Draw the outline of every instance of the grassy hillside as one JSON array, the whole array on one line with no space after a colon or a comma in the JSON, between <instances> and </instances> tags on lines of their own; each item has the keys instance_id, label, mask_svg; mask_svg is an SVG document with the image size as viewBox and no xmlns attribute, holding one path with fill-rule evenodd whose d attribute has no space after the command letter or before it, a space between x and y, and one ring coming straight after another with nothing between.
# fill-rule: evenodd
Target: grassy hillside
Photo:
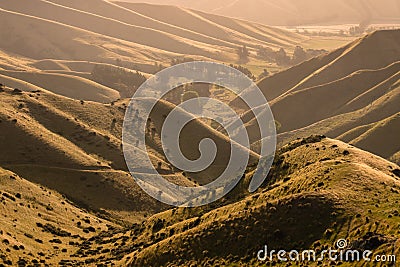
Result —
<instances>
[{"instance_id":1,"label":"grassy hillside","mask_svg":"<svg viewBox=\"0 0 400 267\"><path fill-rule=\"evenodd\" d=\"M176 5L230 17L240 18L258 22L269 25L289 26L308 25L325 25L358 24L362 22L367 23L399 23L399 19L400 5L394 0L385 0L380 2L368 1L368 2L352 0L348 1L342 0L331 0L325 1L323 7L317 0L305 0L300 2L293 0L252 0L251 2L243 0L205 0L192 2L181 0L146 0L145 3L172 5ZM124 0L127 2L144 2L140 0Z\"/></svg>"},{"instance_id":2,"label":"grassy hillside","mask_svg":"<svg viewBox=\"0 0 400 267\"><path fill-rule=\"evenodd\" d=\"M148 61L152 54L156 54L158 60L162 60L169 53L152 48L147 48L141 45L93 33L86 30L80 29L56 22L36 17L10 11L2 10L1 22L2 32L2 49L34 59L45 59L52 58L59 59L99 61L108 61L114 63L116 58L123 60L128 57L135 58L139 62ZM50 33L52 37L51 41L46 38ZM23 43L20 38L25 41ZM168 55L173 56L173 54Z\"/></svg>"},{"instance_id":3,"label":"grassy hillside","mask_svg":"<svg viewBox=\"0 0 400 267\"><path fill-rule=\"evenodd\" d=\"M400 151L400 147L393 146L390 142L382 142L382 139L395 140L397 137L397 132L399 125L399 113L398 113L386 119L373 124L366 127L365 132L361 131L359 136L349 141L349 143L364 149L373 153L381 155L386 158L390 158ZM344 137L338 137L341 138L346 139L346 133Z\"/></svg>"},{"instance_id":4,"label":"grassy hillside","mask_svg":"<svg viewBox=\"0 0 400 267\"><path fill-rule=\"evenodd\" d=\"M179 53L200 55L205 56L212 53L212 46L205 43L201 43L194 39L186 39L162 31L147 27L143 27L125 23L109 18L69 8L60 5L56 5L43 1L35 0L23 5L17 1L3 1L1 7L11 11L17 12L52 21L56 21L65 25L70 25L82 29L134 43L144 45L161 49L165 51L170 51Z\"/></svg>"},{"instance_id":5,"label":"grassy hillside","mask_svg":"<svg viewBox=\"0 0 400 267\"><path fill-rule=\"evenodd\" d=\"M392 204L399 201L400 183L398 175L398 166L383 159L338 141L316 136L294 142L281 149L268 180L258 192L239 199L233 195L231 200L227 199L208 206L197 208L175 208L155 215L141 224L106 235L100 234L101 239L92 239L80 252L82 256L78 261L82 262L88 260L98 263L108 259L119 265L142 266L188 266L192 264L207 265L241 265L262 266L262 262L257 262L256 253L267 244L269 248L300 249L314 248L318 251L326 246L332 246L337 239L346 238L355 248L362 249L367 246L376 253L398 253L398 211L394 210ZM342 266L362 266L352 263L342 262ZM311 266L319 266L317 262L310 262ZM94 255L89 251L99 251ZM252 174L250 169L248 176Z\"/></svg>"},{"instance_id":6,"label":"grassy hillside","mask_svg":"<svg viewBox=\"0 0 400 267\"><path fill-rule=\"evenodd\" d=\"M294 87L289 90L289 92L328 82L348 75L357 70L370 69L377 69L382 68L392 63L400 60L399 52L400 50L400 44L398 40L400 37L400 30L388 30L386 31L377 31L367 35L351 44L350 47L334 60L310 75L300 82Z\"/></svg>"},{"instance_id":7,"label":"grassy hillside","mask_svg":"<svg viewBox=\"0 0 400 267\"><path fill-rule=\"evenodd\" d=\"M31 59L14 54L11 57L10 52L3 51L1 47L0 50L0 70L31 70L35 68L29 67L29 65L32 61Z\"/></svg>"},{"instance_id":8,"label":"grassy hillside","mask_svg":"<svg viewBox=\"0 0 400 267\"><path fill-rule=\"evenodd\" d=\"M6 141L1 143L1 150L9 152L0 154L0 165L21 175L30 181L42 184L67 196L81 205L96 211L104 209L115 218L122 221L139 221L144 215L153 213L165 208L146 195L137 185L128 173L122 151L121 136L123 120L128 99L106 104L69 99L43 90L31 92L20 92L7 87L1 93L2 99L0 112L2 129L0 139ZM165 178L178 184L186 185L205 184L216 178L224 169L225 164L229 159L230 153L219 153L212 166L199 173L183 173L179 170L170 168L161 146L160 129L165 119L164 115L172 111L175 106L165 101L161 101L152 112L150 128L155 128L154 133L146 136L148 151L153 164ZM218 132L199 120L193 120L181 134L183 144L181 149L188 158L198 158L198 143L205 137L214 139L219 151L230 151L230 143L226 136ZM250 163L254 163L259 156L255 153L243 150L244 155L250 153ZM133 172L147 171L138 166ZM98 194L99 189L106 195ZM182 111L184 117L190 115ZM157 167L161 162L161 169Z\"/></svg>"},{"instance_id":9,"label":"grassy hillside","mask_svg":"<svg viewBox=\"0 0 400 267\"><path fill-rule=\"evenodd\" d=\"M8 85L10 87L14 88L18 88L23 91L37 91L43 89L43 88L37 86L29 83L25 81L10 77L11 76L0 75L0 83L4 85Z\"/></svg>"},{"instance_id":10,"label":"grassy hillside","mask_svg":"<svg viewBox=\"0 0 400 267\"><path fill-rule=\"evenodd\" d=\"M324 134L332 138L337 138L348 133L350 137L357 138L365 130L369 129L367 125L374 123L386 125L385 120L399 112L397 101L399 96L398 85L400 69L399 61L400 49L398 41L399 30L374 32L344 47L334 51L327 55L311 59L294 67L261 80L258 85L269 100L275 119L280 123L279 136L279 144L284 144L299 137L304 137L314 134ZM388 159L398 152L399 148L394 140L385 135L389 131L380 131L380 139L383 147L390 147L394 150L389 155L382 150L372 148L360 142L356 142L360 147L376 153ZM258 147L259 133L256 122L252 113L248 111L243 117L250 135L250 139L255 149ZM245 108L238 98L232 102L239 110ZM264 112L262 107L258 107L255 112ZM345 141L350 141L347 136Z\"/></svg>"},{"instance_id":11,"label":"grassy hillside","mask_svg":"<svg viewBox=\"0 0 400 267\"><path fill-rule=\"evenodd\" d=\"M222 26L188 10L177 10L173 8L165 9L155 6L150 6L153 16L144 10L121 6L100 0L94 0L83 5L78 1L46 1L36 0L25 3L7 0L0 4L4 14L3 23L4 27L10 23L14 25L3 32L5 37L12 38L11 33L24 35L25 40L29 35L26 29L20 28L18 20L42 20L30 23L40 24L34 27L36 39L30 41L38 42L38 30L44 27L43 20L50 23L49 28L56 22L59 27L68 25L75 28L61 31L73 31L81 30L80 36L69 49L64 49L62 45L52 46L44 49L32 51L30 56L35 58L76 59L71 56L70 48L82 49L83 44L77 40L86 39L84 35L101 36L118 39L112 41L113 45L105 43L80 59L88 58L92 60L102 58L109 59L113 57L128 62L129 54L137 54L133 57L139 63L148 60L151 53L158 54L152 61L168 62L170 60L163 60L163 56L176 57L173 53L189 56L198 56L231 62L235 62L235 50L244 44L254 48L261 46L278 47L282 46L293 49L296 44L307 38L290 32L225 18L221 20ZM6 45L4 48L22 54L33 49L26 47L20 49ZM180 23L157 17L161 13L169 17L180 17ZM85 46L90 46L93 42L85 42ZM82 51L72 55L83 55ZM53 50L53 55L49 54L49 49ZM145 58L138 56L143 55L148 51ZM23 18L15 16L23 14Z\"/></svg>"},{"instance_id":12,"label":"grassy hillside","mask_svg":"<svg viewBox=\"0 0 400 267\"><path fill-rule=\"evenodd\" d=\"M368 35L345 46L331 52L327 55L323 55L305 62L287 70L266 78L259 82L259 86L269 100L273 100L279 96L284 95L299 90L331 82L347 76L354 72L361 70L374 70L382 68L400 60L399 54L400 50L400 45L397 41L400 35L400 30L390 30L386 31L378 31Z\"/></svg>"},{"instance_id":13,"label":"grassy hillside","mask_svg":"<svg viewBox=\"0 0 400 267\"><path fill-rule=\"evenodd\" d=\"M179 136L180 149L187 158L193 160L200 157L199 146L200 141L206 138L212 139L217 147L217 151L223 151L226 153L217 153L216 157L210 167L202 171L194 173L188 173L187 175L194 179L197 183L201 185L209 183L217 178L225 169L231 157L231 145L228 137L215 130L208 125L198 119L194 119L192 115L182 110L181 114L182 118L188 117L193 118L182 130ZM156 131L155 141L158 147L162 149L161 142L161 131L165 118L164 114L169 114L176 106L166 101L160 101L154 108L150 116L152 122L150 126L155 127ZM249 154L249 164L252 164L258 160L259 155L242 147L239 149L245 158ZM161 149L160 153L163 153Z\"/></svg>"},{"instance_id":14,"label":"grassy hillside","mask_svg":"<svg viewBox=\"0 0 400 267\"><path fill-rule=\"evenodd\" d=\"M152 5L134 5L98 0L91 0L87 2L58 0L51 1L35 0L27 2L6 0L0 3L0 29L2 41L0 45L0 70L36 72L43 71L40 81L33 81L29 73L14 73L6 75L69 97L100 102L109 102L115 99L115 94L105 88L98 88L97 84L84 85L88 89L80 90L82 79L94 80L90 75L96 66L106 67L144 73L155 73L164 68L180 62L195 60L221 61L231 64L241 62L249 67L257 76L267 62L258 55L260 47L272 52L284 47L290 54L298 44L309 40L309 38L292 32L259 24L196 12L181 8ZM121 97L130 96L134 88L122 88L118 85L109 86L121 93ZM243 62L237 53L244 45L248 48L248 54ZM272 62L275 70L285 67ZM72 79L64 83L67 76ZM89 93L83 95L82 91ZM87 94L96 95L91 97Z\"/></svg>"},{"instance_id":15,"label":"grassy hillside","mask_svg":"<svg viewBox=\"0 0 400 267\"><path fill-rule=\"evenodd\" d=\"M289 131L303 127L338 114L353 111L360 107L353 99L360 98L362 94L365 99L363 104L370 103L387 92L387 89L393 84L386 84L386 90L382 90L380 95L371 95L367 98L364 93L385 81L389 78L393 82L392 76L400 74L400 62L396 62L385 68L376 70L362 70L358 71L338 80L286 94L271 101L271 106L276 118L282 125L281 131ZM309 108L310 105L316 107L312 109ZM318 105L321 103L326 103L323 105Z\"/></svg>"},{"instance_id":16,"label":"grassy hillside","mask_svg":"<svg viewBox=\"0 0 400 267\"><path fill-rule=\"evenodd\" d=\"M360 109L333 116L305 127L280 134L278 138L282 143L317 132L348 142L351 142L368 131L370 135L376 130L381 129L375 133L379 138L379 144L370 143L370 145L358 143L359 147L380 155L392 160L397 163L399 162L394 155L398 154L400 148L395 140L397 138L391 138L392 134L396 134L398 127L398 123L394 120L393 129L385 127L392 125L385 123L393 120L398 112L399 90L398 82L390 87L384 87L386 92L376 100L372 100ZM387 147L391 151L390 155L387 155ZM379 125L381 127L374 128Z\"/></svg>"},{"instance_id":17,"label":"grassy hillside","mask_svg":"<svg viewBox=\"0 0 400 267\"><path fill-rule=\"evenodd\" d=\"M154 216L146 223L138 239L142 241L147 237L148 243L140 250L131 255L131 266L172 264L173 266L181 264L218 264L227 265L232 264L261 266L262 262L257 262L256 253L267 242L269 248L302 249L313 247L317 249L332 244L339 238L347 238L353 243L367 239L370 234L381 237L382 243L375 244L374 251L398 251L398 231L397 226L399 218L393 215L392 205L387 202L379 204L383 195L392 203L399 201L399 177L392 173L398 166L337 141L326 139L319 142L297 142L283 148L280 155L281 163L274 166L273 174L263 189L241 201L208 211L204 209L193 211L177 209ZM157 230L156 225L161 221L166 229ZM378 190L382 195L377 195Z\"/></svg>"},{"instance_id":18,"label":"grassy hillside","mask_svg":"<svg viewBox=\"0 0 400 267\"><path fill-rule=\"evenodd\" d=\"M263 266L256 259L256 253L267 244L270 248L299 249L313 248L320 250L327 246L332 246L337 239L345 238L356 248L363 249L367 247L377 253L398 253L399 213L394 203L399 202L400 182L398 165L339 141L316 136L294 141L279 150L270 173L262 187L251 195L246 190L255 169L248 167L245 177L234 191L218 202L199 208L168 208L145 195L126 172L120 149L121 126L127 100L106 104L76 101L47 92L21 92L6 88L1 93L0 123L3 130L0 135L1 147L0 166L8 170L0 169L0 178L4 219L3 237L4 263L44 261L50 265L65 264L82 265L113 264L120 266L141 266L242 265ZM195 141L204 135L209 136L223 144L226 138L201 122L195 121L183 136L183 151L191 156L196 153ZM359 134L358 143L370 139L373 145L377 135L394 133L398 124L398 114L380 123L367 126L371 129ZM152 126L158 132L166 113L174 106L162 100L152 112ZM157 134L152 139L148 138L148 148L156 164L163 159ZM387 107L396 107L398 93L392 90L392 100L388 100L386 94L376 101L388 101ZM168 173L166 169L162 172L174 181L186 182L180 173ZM377 112L384 110L382 105L375 105ZM16 215L22 212L26 215L23 219ZM344 261L343 266L356 266Z\"/></svg>"},{"instance_id":19,"label":"grassy hillside","mask_svg":"<svg viewBox=\"0 0 400 267\"><path fill-rule=\"evenodd\" d=\"M0 235L1 239L0 248L2 252L2 264L11 266L42 265L56 265L64 260L71 259L71 255L75 253L84 242L102 231L112 231L119 228L119 226L107 220L98 218L72 203L59 193L28 181L14 173L0 168L1 204L1 228Z\"/></svg>"},{"instance_id":20,"label":"grassy hillside","mask_svg":"<svg viewBox=\"0 0 400 267\"><path fill-rule=\"evenodd\" d=\"M131 10L170 24L178 26L184 25L184 27L190 30L211 36L234 43L245 43L252 47L256 47L260 45L267 45L272 47L289 46L306 39L300 35L289 33L279 29L245 21L237 20L231 18L218 16L185 9L180 7L159 5L152 5L141 3L135 3L117 2L115 3Z\"/></svg>"},{"instance_id":21,"label":"grassy hillside","mask_svg":"<svg viewBox=\"0 0 400 267\"><path fill-rule=\"evenodd\" d=\"M76 99L108 103L118 99L120 95L118 91L96 83L90 80L74 75L70 72L65 72L68 74L54 73L35 72L19 71L0 71L0 74L18 79L27 83L33 84L37 86L60 95ZM4 84L12 86L5 81Z\"/></svg>"},{"instance_id":22,"label":"grassy hillside","mask_svg":"<svg viewBox=\"0 0 400 267\"><path fill-rule=\"evenodd\" d=\"M298 34L256 23L179 7L94 0L2 0L0 4L0 165L0 266L256 266L287 266L280 262L265 263L257 261L257 252L267 244L269 249L304 250L312 248L318 251L334 246L335 241L341 238L348 240L352 248L372 250L376 253L399 255L400 148L398 143L400 86L400 30L377 31L332 51L289 67L296 46L319 41ZM193 60L206 60L243 65L233 67L247 72L248 76L259 75L250 71L268 68L258 85L268 99L276 120L279 148L270 171L261 187L253 194L248 191L259 157L260 133L254 115L267 111L263 105L250 111L236 95L216 86L182 86L158 101L147 119L137 115L134 119L145 122L145 146L122 143L122 130L131 95L151 75L171 65ZM210 183L224 171L232 153L231 145L237 147L239 156L250 160L246 171L238 185L228 194L216 202L196 208L172 208L150 197L134 180L152 168L143 164L147 158L162 177L177 185L193 187ZM183 87L220 99L241 114L250 138L251 150L231 143L226 131L213 120L198 118L176 106L183 98L197 94L184 92ZM179 134L179 148L187 159L195 160L201 157L200 143L206 138L212 139L217 149L217 154L211 165L202 171L192 173L179 169L168 161L161 141L162 129L168 116L173 110L189 122ZM312 1L308 0L302 5L285 0L279 3L293 21ZM227 6L225 10L240 8L243 14L250 11L248 3L242 1L205 1L211 6ZM290 63L285 66L272 57L281 48L286 50ZM359 7L357 3L340 1L344 14L365 14L349 10ZM133 145L134 164L128 167L123 153L128 145ZM277 13L275 0L258 0L256 8L269 7ZM132 108L139 110L153 101L149 94ZM145 181L147 187L169 197L174 197ZM367 266L363 263L336 262L343 266ZM333 265L329 263L308 262L301 265L314 266ZM334 3L326 2L327 7L334 8ZM309 13L314 14L317 8L311 7ZM305 51L307 57L313 52Z\"/></svg>"},{"instance_id":23,"label":"grassy hillside","mask_svg":"<svg viewBox=\"0 0 400 267\"><path fill-rule=\"evenodd\" d=\"M1 143L0 165L21 175L30 181L38 183L58 191L82 206L97 212L104 209L106 214L112 214L115 219L125 221L137 221L145 215L162 208L140 190L127 171L121 148L121 130L124 113L123 107L119 106L104 105L93 102L83 102L62 97L45 91L20 93L7 88L0 93L2 99L0 112L2 129L0 137ZM154 164L161 160L154 155ZM98 194L100 189L104 194Z\"/></svg>"}]
</instances>

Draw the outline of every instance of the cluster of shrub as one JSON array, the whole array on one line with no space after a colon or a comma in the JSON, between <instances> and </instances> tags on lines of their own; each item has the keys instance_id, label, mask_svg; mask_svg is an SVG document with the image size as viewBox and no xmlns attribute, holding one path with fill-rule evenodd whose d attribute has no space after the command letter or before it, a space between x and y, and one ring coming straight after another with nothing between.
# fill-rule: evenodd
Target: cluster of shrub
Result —
<instances>
[{"instance_id":1,"label":"cluster of shrub","mask_svg":"<svg viewBox=\"0 0 400 267\"><path fill-rule=\"evenodd\" d=\"M211 86L210 84L204 83L191 83L178 87L166 94L165 99L170 102L176 105L177 105L193 98L203 97L207 98L211 96L211 91L210 93Z\"/></svg>"},{"instance_id":2,"label":"cluster of shrub","mask_svg":"<svg viewBox=\"0 0 400 267\"><path fill-rule=\"evenodd\" d=\"M137 71L136 72L127 70L123 68L113 66L103 65L96 65L92 71L91 76L92 80L100 84L116 89L120 94L122 98L130 98L136 91L139 86L146 81L146 77L144 75Z\"/></svg>"},{"instance_id":3,"label":"cluster of shrub","mask_svg":"<svg viewBox=\"0 0 400 267\"><path fill-rule=\"evenodd\" d=\"M288 54L284 48L280 48L277 52L271 48L265 47L259 47L257 54L258 57L266 61L274 62L281 66L292 66L298 64L311 58L328 52L323 49L317 50L319 49L305 49L300 46L296 46L292 56L288 55Z\"/></svg>"},{"instance_id":4,"label":"cluster of shrub","mask_svg":"<svg viewBox=\"0 0 400 267\"><path fill-rule=\"evenodd\" d=\"M230 67L234 68L240 71L251 79L254 80L256 80L256 78L251 71L247 68L240 65L236 65L230 64Z\"/></svg>"}]
</instances>

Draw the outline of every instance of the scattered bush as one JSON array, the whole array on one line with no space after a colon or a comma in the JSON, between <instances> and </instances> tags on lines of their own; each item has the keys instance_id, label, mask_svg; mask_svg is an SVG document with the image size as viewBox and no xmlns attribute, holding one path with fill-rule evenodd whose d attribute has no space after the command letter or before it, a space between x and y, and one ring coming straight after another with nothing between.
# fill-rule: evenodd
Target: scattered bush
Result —
<instances>
[{"instance_id":1,"label":"scattered bush","mask_svg":"<svg viewBox=\"0 0 400 267\"><path fill-rule=\"evenodd\" d=\"M13 94L19 95L22 94L22 90L21 90L17 88L16 88L12 91L12 95Z\"/></svg>"},{"instance_id":2,"label":"scattered bush","mask_svg":"<svg viewBox=\"0 0 400 267\"><path fill-rule=\"evenodd\" d=\"M165 220L157 219L157 220L154 224L152 228L153 233L160 231L164 226L165 222Z\"/></svg>"},{"instance_id":3,"label":"scattered bush","mask_svg":"<svg viewBox=\"0 0 400 267\"><path fill-rule=\"evenodd\" d=\"M48 232L52 234L57 236L64 237L71 236L71 233L68 232L54 226L50 224L46 224L44 225L40 223L37 223L37 226L43 229L43 231Z\"/></svg>"},{"instance_id":4,"label":"scattered bush","mask_svg":"<svg viewBox=\"0 0 400 267\"><path fill-rule=\"evenodd\" d=\"M270 74L267 69L263 69L263 71L257 78L257 80L262 80L264 78L269 76Z\"/></svg>"},{"instance_id":5,"label":"scattered bush","mask_svg":"<svg viewBox=\"0 0 400 267\"><path fill-rule=\"evenodd\" d=\"M51 243L62 244L62 241L59 239L53 239L49 241Z\"/></svg>"}]
</instances>

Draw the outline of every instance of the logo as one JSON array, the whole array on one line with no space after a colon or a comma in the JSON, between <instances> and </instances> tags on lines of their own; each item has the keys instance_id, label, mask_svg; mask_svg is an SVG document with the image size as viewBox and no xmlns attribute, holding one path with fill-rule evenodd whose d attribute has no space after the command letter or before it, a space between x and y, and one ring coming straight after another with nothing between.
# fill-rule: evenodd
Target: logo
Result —
<instances>
[{"instance_id":1,"label":"logo","mask_svg":"<svg viewBox=\"0 0 400 267\"><path fill-rule=\"evenodd\" d=\"M339 239L338 241L337 239L336 245L338 249L344 249L348 246L347 241L346 239Z\"/></svg>"},{"instance_id":2,"label":"logo","mask_svg":"<svg viewBox=\"0 0 400 267\"><path fill-rule=\"evenodd\" d=\"M277 260L280 262L320 262L324 261L339 262L358 262L362 261L369 262L387 262L396 263L396 255L392 254L379 254L375 255L373 251L369 250L364 250L351 248L346 239L338 239L335 244L335 248L330 247L322 250L315 250L313 249L300 251L296 249L289 251L283 249L277 250L269 250L267 245L257 252L257 259L262 262L270 262Z\"/></svg>"},{"instance_id":3,"label":"logo","mask_svg":"<svg viewBox=\"0 0 400 267\"><path fill-rule=\"evenodd\" d=\"M255 83L243 73L229 66L210 62L191 62L181 64L162 70L140 86L132 98L126 111L122 134L124 155L129 171L137 183L147 194L164 203L175 206L184 207L194 207L204 205L215 201L223 197L234 188L243 176L251 156L258 158L256 169L250 183L248 190L253 192L259 188L266 178L273 162L276 146L276 133L274 117L265 97ZM188 173L197 173L205 170L214 164L217 153L226 153L226 151L218 151L218 145L212 137L203 139L197 144L200 155L197 159L188 159L180 149L180 135L185 126L197 118L201 118L216 121L223 127L230 142L230 154L229 161L224 167L224 171L217 177L207 184L192 187L175 184L161 175L154 166L154 156L146 149L146 142L157 134L157 138L161 143L164 155L168 162L176 169ZM227 104L217 99L210 97L196 97L184 99L167 114L163 114L163 122L158 129L149 129L149 122L152 122L151 114L156 105L170 92L183 85L196 83L207 84L228 89L239 97L254 113L260 135L258 142L260 148L257 154L251 151L251 146L247 129L240 116Z\"/></svg>"}]
</instances>

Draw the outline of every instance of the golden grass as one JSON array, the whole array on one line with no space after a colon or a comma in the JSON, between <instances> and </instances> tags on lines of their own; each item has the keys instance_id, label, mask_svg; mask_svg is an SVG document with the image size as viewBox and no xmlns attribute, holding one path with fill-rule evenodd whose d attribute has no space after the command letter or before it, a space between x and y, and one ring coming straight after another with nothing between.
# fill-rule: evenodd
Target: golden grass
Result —
<instances>
[{"instance_id":1,"label":"golden grass","mask_svg":"<svg viewBox=\"0 0 400 267\"><path fill-rule=\"evenodd\" d=\"M120 98L119 92L113 89L94 82L88 79L73 75L73 73L46 73L42 72L12 71L0 71L1 74L12 77L21 81L32 84L57 94L76 99L81 100L93 101L105 103L111 102ZM6 81L4 84L8 84Z\"/></svg>"},{"instance_id":2,"label":"golden grass","mask_svg":"<svg viewBox=\"0 0 400 267\"><path fill-rule=\"evenodd\" d=\"M295 147L279 155L284 161L275 165L271 179L264 188L242 200L219 208L179 209L170 210L152 217L142 227L138 240L145 243L144 249L133 252L126 260L132 259L132 267L145 264L156 265L171 264L175 266L182 264L187 265L192 263L205 264L208 260L225 265L234 264L259 266L255 254L267 242L269 247L280 246L284 243L287 249L313 246L318 247L325 245L331 246L339 238L346 238L350 241L361 240L371 230L376 236L382 234L388 241L376 251L383 252L396 251L396 239L391 237L399 234L397 227L399 220L398 216L393 216L393 203L400 200L398 191L400 187L399 179L391 172L399 166L338 141L326 139L320 142L291 146ZM382 198L391 200L378 204ZM369 220L360 228L360 223L364 220ZM309 263L314 267L319 263Z\"/></svg>"}]
</instances>

